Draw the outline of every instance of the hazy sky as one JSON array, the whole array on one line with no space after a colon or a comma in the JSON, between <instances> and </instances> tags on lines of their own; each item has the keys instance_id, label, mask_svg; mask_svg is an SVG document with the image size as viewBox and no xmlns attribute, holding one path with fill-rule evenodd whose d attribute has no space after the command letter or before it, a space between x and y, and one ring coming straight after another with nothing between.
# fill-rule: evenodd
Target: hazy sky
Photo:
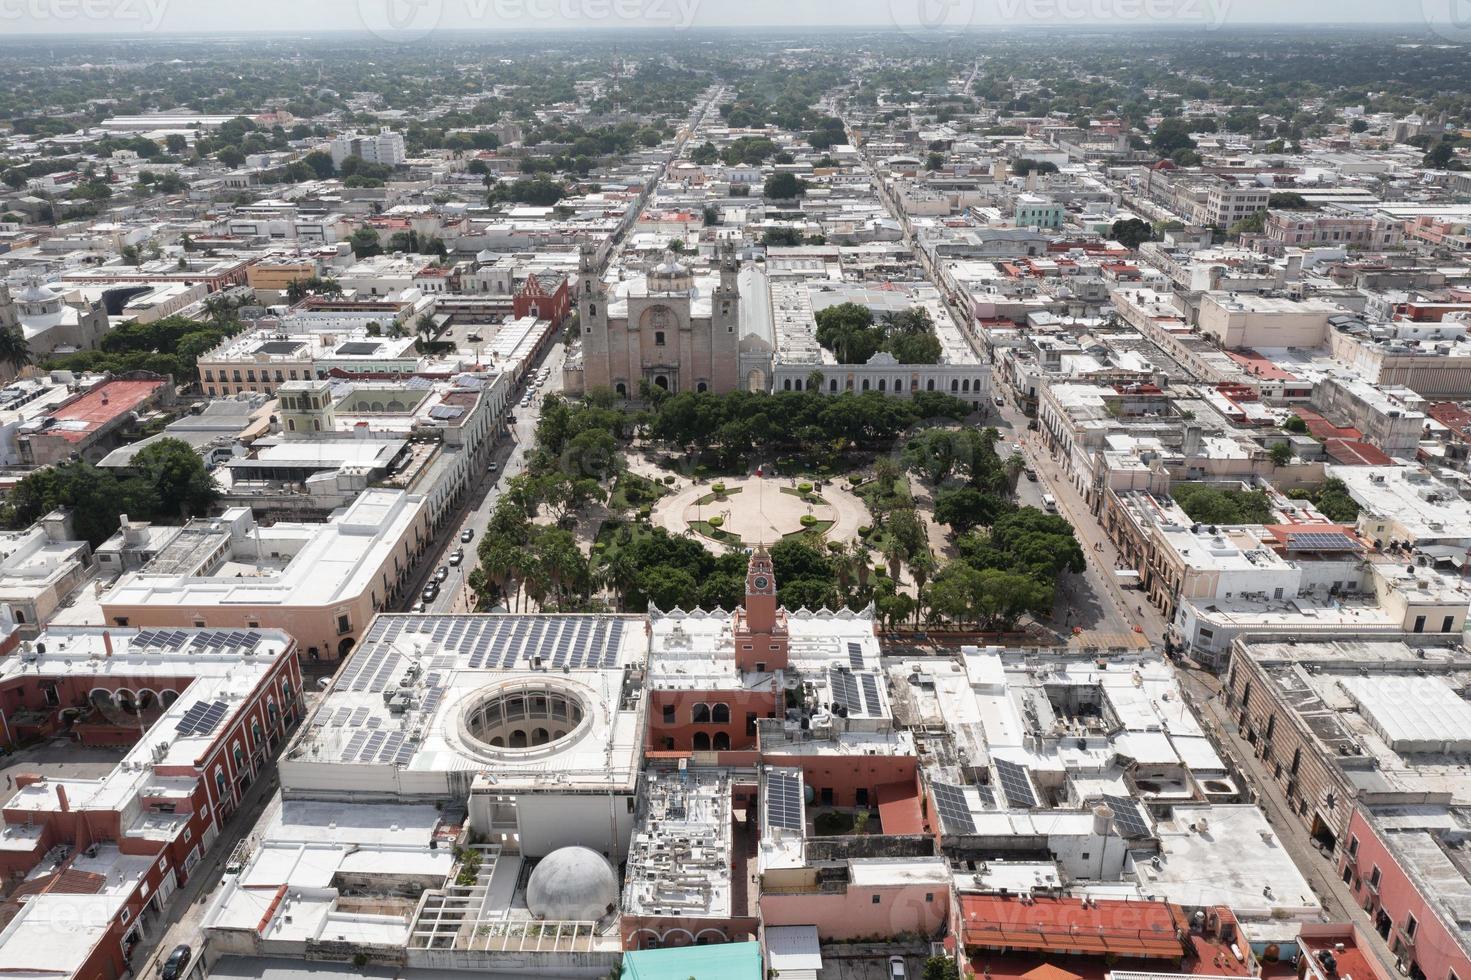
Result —
<instances>
[{"instance_id":1,"label":"hazy sky","mask_svg":"<svg viewBox=\"0 0 1471 980\"><path fill-rule=\"evenodd\" d=\"M185 33L217 30L282 32L366 29L392 40L414 40L433 30L517 28L726 27L781 26L853 26L898 27L909 33L998 25L1198 25L1214 27L1268 23L1448 23L1471 28L1471 0L1001 0L247 0L0 0L0 39L31 34L78 34Z\"/></svg>"}]
</instances>

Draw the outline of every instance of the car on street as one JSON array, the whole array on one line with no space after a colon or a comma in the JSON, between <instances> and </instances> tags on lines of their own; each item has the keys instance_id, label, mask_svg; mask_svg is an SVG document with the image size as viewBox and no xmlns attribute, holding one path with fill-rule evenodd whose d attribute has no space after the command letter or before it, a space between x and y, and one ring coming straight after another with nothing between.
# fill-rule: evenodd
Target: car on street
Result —
<instances>
[{"instance_id":1,"label":"car on street","mask_svg":"<svg viewBox=\"0 0 1471 980\"><path fill-rule=\"evenodd\" d=\"M466 335L467 341L474 343L479 342L483 339L480 334L475 332L471 332Z\"/></svg>"},{"instance_id":2,"label":"car on street","mask_svg":"<svg viewBox=\"0 0 1471 980\"><path fill-rule=\"evenodd\" d=\"M186 974L192 958L192 948L186 944L180 944L174 948L164 963L161 974L163 980L181 980Z\"/></svg>"},{"instance_id":3,"label":"car on street","mask_svg":"<svg viewBox=\"0 0 1471 980\"><path fill-rule=\"evenodd\" d=\"M498 471L498 463L493 461L488 464L488 473L494 473Z\"/></svg>"},{"instance_id":4,"label":"car on street","mask_svg":"<svg viewBox=\"0 0 1471 980\"><path fill-rule=\"evenodd\" d=\"M439 566L435 574L435 581L441 583L447 579L449 575L449 570L448 566Z\"/></svg>"},{"instance_id":5,"label":"car on street","mask_svg":"<svg viewBox=\"0 0 1471 980\"><path fill-rule=\"evenodd\" d=\"M414 613L423 613L427 607L423 601L418 601L413 604L410 611Z\"/></svg>"},{"instance_id":6,"label":"car on street","mask_svg":"<svg viewBox=\"0 0 1471 980\"><path fill-rule=\"evenodd\" d=\"M439 593L439 587L437 583L430 581L424 588L421 594L422 601L426 604L434 601Z\"/></svg>"},{"instance_id":7,"label":"car on street","mask_svg":"<svg viewBox=\"0 0 1471 980\"><path fill-rule=\"evenodd\" d=\"M458 566L464 561L464 553L463 549L458 549L450 555L448 561L451 566Z\"/></svg>"},{"instance_id":8,"label":"car on street","mask_svg":"<svg viewBox=\"0 0 1471 980\"><path fill-rule=\"evenodd\" d=\"M889 980L905 980L907 975L905 967L905 962L903 957L898 955L891 955L888 961L888 974Z\"/></svg>"},{"instance_id":9,"label":"car on street","mask_svg":"<svg viewBox=\"0 0 1471 980\"><path fill-rule=\"evenodd\" d=\"M470 542L474 536L474 530L471 528L466 528L461 532L460 539L461 542Z\"/></svg>"},{"instance_id":10,"label":"car on street","mask_svg":"<svg viewBox=\"0 0 1471 980\"><path fill-rule=\"evenodd\" d=\"M1033 482L1038 482L1038 476L1034 468L1028 466L1024 468L1024 473L1028 481Z\"/></svg>"},{"instance_id":11,"label":"car on street","mask_svg":"<svg viewBox=\"0 0 1471 980\"><path fill-rule=\"evenodd\" d=\"M1003 396L999 395L995 395L993 399L994 405L997 407L1004 407L1005 403Z\"/></svg>"}]
</instances>

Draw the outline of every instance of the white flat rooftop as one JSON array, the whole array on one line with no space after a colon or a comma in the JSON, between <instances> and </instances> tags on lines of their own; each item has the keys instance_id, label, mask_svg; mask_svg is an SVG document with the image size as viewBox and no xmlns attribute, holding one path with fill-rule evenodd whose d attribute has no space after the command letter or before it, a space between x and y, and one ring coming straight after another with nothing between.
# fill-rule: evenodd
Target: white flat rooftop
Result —
<instances>
[{"instance_id":1,"label":"white flat rooftop","mask_svg":"<svg viewBox=\"0 0 1471 980\"><path fill-rule=\"evenodd\" d=\"M642 700L625 698L624 668L643 668L648 646L641 617L573 614L523 615L494 614L444 615L383 614L376 618L281 764L283 785L345 791L379 789L396 792L401 779L410 779L425 792L447 792L449 773L471 771L502 787L552 788L632 786L642 748ZM482 689L520 686L563 689L582 704L584 719L566 738L533 749L501 751L468 738L462 719Z\"/></svg>"}]
</instances>

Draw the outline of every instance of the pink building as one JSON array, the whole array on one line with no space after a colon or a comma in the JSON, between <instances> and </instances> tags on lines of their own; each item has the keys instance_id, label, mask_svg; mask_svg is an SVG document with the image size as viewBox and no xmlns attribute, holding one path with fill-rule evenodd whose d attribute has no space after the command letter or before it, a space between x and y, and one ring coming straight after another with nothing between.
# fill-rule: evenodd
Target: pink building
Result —
<instances>
[{"instance_id":1,"label":"pink building","mask_svg":"<svg viewBox=\"0 0 1471 980\"><path fill-rule=\"evenodd\" d=\"M1471 962L1461 924L1471 912L1471 884L1460 846L1462 835L1453 813L1437 805L1395 814L1395 828L1389 829L1377 815L1357 807L1349 820L1347 845L1340 850L1339 874L1374 921L1375 930L1387 942L1409 976L1418 980L1460 980L1471 977ZM1445 828L1457 828L1453 835Z\"/></svg>"}]
</instances>

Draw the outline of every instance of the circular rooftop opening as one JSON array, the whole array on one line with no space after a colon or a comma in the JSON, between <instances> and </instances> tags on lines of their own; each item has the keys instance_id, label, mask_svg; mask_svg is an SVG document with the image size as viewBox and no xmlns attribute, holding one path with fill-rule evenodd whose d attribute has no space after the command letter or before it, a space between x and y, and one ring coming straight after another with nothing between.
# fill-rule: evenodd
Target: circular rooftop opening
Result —
<instances>
[{"instance_id":1,"label":"circular rooftop opening","mask_svg":"<svg viewBox=\"0 0 1471 980\"><path fill-rule=\"evenodd\" d=\"M553 682L538 680L529 682L519 681L478 691L468 699L462 717L462 734L476 749L488 749L497 754L538 751L558 746L580 734L590 714L584 695L570 687Z\"/></svg>"}]
</instances>

